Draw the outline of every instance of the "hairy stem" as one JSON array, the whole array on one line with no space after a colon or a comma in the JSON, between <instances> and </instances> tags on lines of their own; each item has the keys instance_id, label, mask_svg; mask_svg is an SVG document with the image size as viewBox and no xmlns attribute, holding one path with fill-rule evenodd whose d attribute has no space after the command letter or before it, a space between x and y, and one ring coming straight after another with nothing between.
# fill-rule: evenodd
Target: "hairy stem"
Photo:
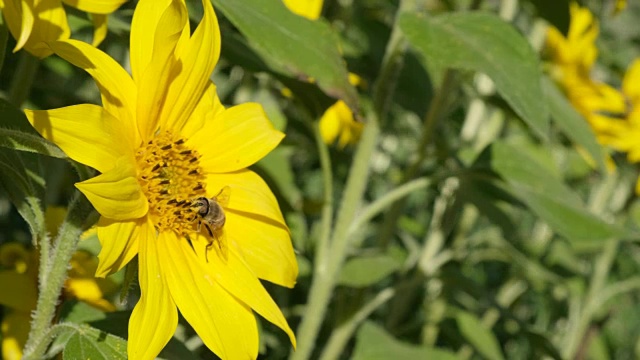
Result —
<instances>
[{"instance_id":1,"label":"hairy stem","mask_svg":"<svg viewBox=\"0 0 640 360\"><path fill-rule=\"evenodd\" d=\"M85 228L86 221L90 215L94 214L90 205L83 196L77 195L69 206L69 211L65 220L59 231L55 244L51 252L51 257L46 263L41 270L45 272L46 276L41 277L38 299L23 357L26 360L43 358L44 354L52 339L48 334L54 318L56 306L67 276L68 265L77 246L80 236Z\"/></svg>"}]
</instances>

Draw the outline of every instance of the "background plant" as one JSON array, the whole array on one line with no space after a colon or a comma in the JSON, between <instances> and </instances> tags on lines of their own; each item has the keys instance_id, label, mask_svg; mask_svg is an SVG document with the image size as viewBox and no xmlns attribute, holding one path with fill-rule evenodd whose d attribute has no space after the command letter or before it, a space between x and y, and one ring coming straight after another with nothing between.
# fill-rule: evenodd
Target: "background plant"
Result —
<instances>
[{"instance_id":1,"label":"background plant","mask_svg":"<svg viewBox=\"0 0 640 360\"><path fill-rule=\"evenodd\" d=\"M258 101L264 105L277 128L287 134L284 144L253 168L267 180L278 197L297 249L300 275L294 290L267 286L297 333L298 351L292 352L283 333L261 321L261 357L302 359L445 358L556 358L627 359L640 357L638 300L640 249L637 244L640 215L636 193L637 168L613 147L602 147L565 86L556 86L543 49L548 25L566 35L570 21L569 1L515 0L409 0L325 1L321 18L313 21L291 13L280 0L213 0L223 35L221 62L212 77L224 104ZM78 242L79 235L96 221L84 200L76 195L72 184L89 176L89 170L66 159L64 153L31 130L19 107L46 109L84 102L99 103L99 93L87 75L53 55L38 63L6 50L0 75L0 185L0 241L39 245L43 262L54 265L78 247L95 254L99 245L95 237ZM125 358L126 324L139 293L131 268L113 277L123 291L114 297L119 311L106 313L69 299L57 308L48 354L62 353L63 358ZM632 2L617 14L615 1L594 0L580 2L599 20L598 57L588 78L620 89L628 67L638 55L640 7ZM324 144L318 120L338 100L344 101L364 125L359 142L345 147ZM109 17L109 33L101 47L123 63L127 57L129 28L134 1L130 1ZM169 359L213 359L187 323L182 321L178 333L160 356ZM43 212L50 205L68 206L70 212L58 238L50 242ZM94 31L86 14L67 9L73 36L89 41ZM0 52L16 45L3 24L0 28ZM193 22L199 21L202 11L197 2L188 1ZM367 86L354 87L347 78L350 71L361 77ZM631 130L622 137L631 144L640 141ZM28 89L26 102L8 95Z\"/></svg>"}]
</instances>

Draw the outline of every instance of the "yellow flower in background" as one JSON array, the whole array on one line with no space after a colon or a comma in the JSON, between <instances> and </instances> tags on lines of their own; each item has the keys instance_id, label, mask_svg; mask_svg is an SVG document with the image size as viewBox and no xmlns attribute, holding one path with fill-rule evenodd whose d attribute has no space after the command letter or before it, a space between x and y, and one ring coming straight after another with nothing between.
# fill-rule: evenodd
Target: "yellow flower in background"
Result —
<instances>
[{"instance_id":1,"label":"yellow flower in background","mask_svg":"<svg viewBox=\"0 0 640 360\"><path fill-rule=\"evenodd\" d=\"M86 43L70 40L52 42L50 46L56 54L87 71L95 80L102 95L102 106L85 104L45 111L26 111L28 118L39 133L62 148L70 158L96 169L102 174L76 185L101 215L96 230L102 246L96 275L103 276L118 271L138 254L141 295L129 321L128 356L132 359L153 359L173 335L177 327L179 311L213 352L225 359L256 358L258 351L258 330L254 311L286 332L295 347L295 338L281 311L264 288L259 278L291 288L295 285L298 270L289 232L274 195L262 179L247 168L275 148L285 136L273 128L260 104L248 103L224 109L217 96L215 86L209 79L220 54L220 35L217 20L210 1L203 0L204 15L198 27L191 34L185 0L141 0L135 9L131 29L130 50L131 76L111 57Z\"/></svg>"},{"instance_id":2,"label":"yellow flower in background","mask_svg":"<svg viewBox=\"0 0 640 360\"><path fill-rule=\"evenodd\" d=\"M627 7L627 0L616 0L614 10L614 14L616 14L622 11L623 10Z\"/></svg>"},{"instance_id":3,"label":"yellow flower in background","mask_svg":"<svg viewBox=\"0 0 640 360\"><path fill-rule=\"evenodd\" d=\"M292 12L296 14L312 20L315 20L319 18L322 10L323 4L323 0L283 0L286 7Z\"/></svg>"},{"instance_id":4,"label":"yellow flower in background","mask_svg":"<svg viewBox=\"0 0 640 360\"><path fill-rule=\"evenodd\" d=\"M0 10L3 14L8 27L17 42L14 52L23 48L34 55L41 58L51 55L51 50L47 47L46 42L61 39L69 38L70 32L63 3L90 14L95 28L94 32L93 45L97 46L107 35L107 16L128 0L8 0L0 3Z\"/></svg>"},{"instance_id":5,"label":"yellow flower in background","mask_svg":"<svg viewBox=\"0 0 640 360\"><path fill-rule=\"evenodd\" d=\"M357 143L362 132L363 124L355 120L353 112L349 108L341 99L325 111L320 120L320 133L325 143L331 145L338 139L338 145L342 150L346 145ZM287 8L294 13L312 20L317 20L320 16L323 4L323 0L283 0ZM357 74L349 73L349 82L355 86L364 85L364 82ZM284 89L283 95L289 97L292 95L290 89Z\"/></svg>"},{"instance_id":6,"label":"yellow flower in background","mask_svg":"<svg viewBox=\"0 0 640 360\"><path fill-rule=\"evenodd\" d=\"M363 124L355 119L353 111L347 105L344 101L340 100L328 108L321 117L319 125L321 135L325 143L330 145L335 143L337 138L339 148L343 149L348 145L352 145L357 143L363 130ZM355 86L366 86L365 81L357 75L353 73L349 73L349 82Z\"/></svg>"},{"instance_id":7,"label":"yellow flower in background","mask_svg":"<svg viewBox=\"0 0 640 360\"><path fill-rule=\"evenodd\" d=\"M548 27L545 49L551 65L551 74L554 79L566 87L572 87L588 79L592 68L598 54L598 52L595 42L599 33L599 29L598 24L593 15L587 8L580 7L577 3L573 2L570 5L570 25L566 38L556 27Z\"/></svg>"},{"instance_id":8,"label":"yellow flower in background","mask_svg":"<svg viewBox=\"0 0 640 360\"><path fill-rule=\"evenodd\" d=\"M608 131L608 144L613 148L619 151L626 152L629 162L640 162L640 59L636 59L628 68L625 74L622 85L622 89L615 102L623 102L623 109L619 114L615 128ZM608 124L612 123L609 118L602 121L604 122L609 119ZM601 113L599 116L604 117Z\"/></svg>"},{"instance_id":9,"label":"yellow flower in background","mask_svg":"<svg viewBox=\"0 0 640 360\"><path fill-rule=\"evenodd\" d=\"M568 33L565 38L555 27L550 27L547 32L546 51L549 61L548 65L551 75L562 88L570 101L578 112L582 114L592 127L599 142L604 145L611 144L612 140L625 124L624 116L627 105L623 94L618 90L606 84L594 81L590 74L598 53L595 42L599 33L598 24L592 13L586 8L581 7L573 1L570 5L570 24Z\"/></svg>"},{"instance_id":10,"label":"yellow flower in background","mask_svg":"<svg viewBox=\"0 0 640 360\"><path fill-rule=\"evenodd\" d=\"M337 140L339 148L343 148L349 144L355 144L359 139L363 128L363 124L355 120L352 110L348 107L346 103L340 100L325 111L320 120L320 133L325 143L332 144Z\"/></svg>"},{"instance_id":11,"label":"yellow flower in background","mask_svg":"<svg viewBox=\"0 0 640 360\"><path fill-rule=\"evenodd\" d=\"M36 251L29 249L18 243L8 243L0 246L0 296L0 305L4 305L6 310L1 322L2 344L2 359L7 360L21 359L23 349L30 329L31 315L36 308L36 304L38 293L38 255ZM97 259L92 255L84 251L77 251L72 257L70 265L69 276L64 286L63 293L66 299L75 298L103 311L115 311L115 306L104 298L104 294L109 294L116 290L116 284L108 279L94 278L94 273L98 265ZM66 212L64 208L48 207L45 216L48 228L56 230L50 235L54 236Z\"/></svg>"}]
</instances>

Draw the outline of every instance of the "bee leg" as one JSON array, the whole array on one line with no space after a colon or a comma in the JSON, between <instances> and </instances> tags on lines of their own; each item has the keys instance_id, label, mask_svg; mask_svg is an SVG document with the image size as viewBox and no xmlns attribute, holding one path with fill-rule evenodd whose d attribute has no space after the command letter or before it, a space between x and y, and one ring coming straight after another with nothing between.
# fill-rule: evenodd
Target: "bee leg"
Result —
<instances>
[{"instance_id":1,"label":"bee leg","mask_svg":"<svg viewBox=\"0 0 640 360\"><path fill-rule=\"evenodd\" d=\"M207 245L205 249L205 257L207 264L208 262L208 253L211 248L213 244L214 243L211 243L207 244Z\"/></svg>"},{"instance_id":2,"label":"bee leg","mask_svg":"<svg viewBox=\"0 0 640 360\"><path fill-rule=\"evenodd\" d=\"M205 224L204 228L205 227L211 238L211 242L209 242L205 249L205 257L207 264L208 262L208 252L211 248L213 244L214 238L213 232L211 228L208 224Z\"/></svg>"},{"instance_id":3,"label":"bee leg","mask_svg":"<svg viewBox=\"0 0 640 360\"><path fill-rule=\"evenodd\" d=\"M213 237L214 239L214 236L210 226L206 225L205 228L206 228L208 232L212 239Z\"/></svg>"},{"instance_id":4,"label":"bee leg","mask_svg":"<svg viewBox=\"0 0 640 360\"><path fill-rule=\"evenodd\" d=\"M191 247L194 251L195 254L195 249L193 245L192 241L188 235L185 235L185 237Z\"/></svg>"}]
</instances>

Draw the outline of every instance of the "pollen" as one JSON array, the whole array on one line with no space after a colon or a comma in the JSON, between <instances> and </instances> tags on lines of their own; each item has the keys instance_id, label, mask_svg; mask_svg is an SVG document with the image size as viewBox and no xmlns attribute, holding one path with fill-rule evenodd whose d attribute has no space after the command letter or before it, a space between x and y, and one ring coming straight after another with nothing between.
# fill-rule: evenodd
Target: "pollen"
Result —
<instances>
[{"instance_id":1,"label":"pollen","mask_svg":"<svg viewBox=\"0 0 640 360\"><path fill-rule=\"evenodd\" d=\"M171 132L160 132L151 140L141 146L136 153L136 157L138 168L138 180L149 202L150 215L158 231L168 231L172 230L179 234L186 235L193 231L196 214L195 208L191 205L193 200L205 196L205 190L204 175L199 162L200 155L196 151L185 146L185 139L175 137Z\"/></svg>"}]
</instances>

